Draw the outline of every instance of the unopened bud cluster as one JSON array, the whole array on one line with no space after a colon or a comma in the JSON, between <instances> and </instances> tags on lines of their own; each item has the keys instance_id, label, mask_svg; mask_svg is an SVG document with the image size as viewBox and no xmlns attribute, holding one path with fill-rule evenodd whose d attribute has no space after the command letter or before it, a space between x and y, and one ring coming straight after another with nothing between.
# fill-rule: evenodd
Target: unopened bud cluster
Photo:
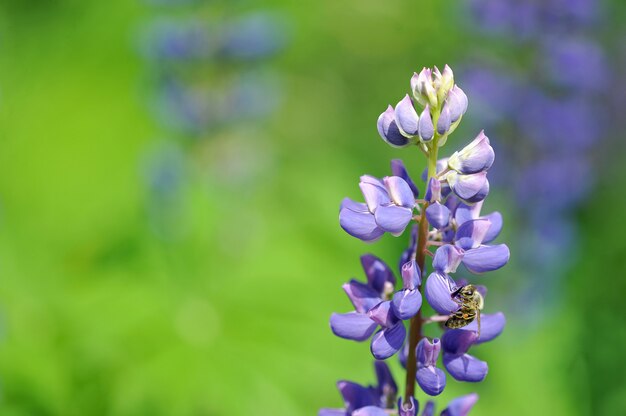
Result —
<instances>
[{"instance_id":1,"label":"unopened bud cluster","mask_svg":"<svg viewBox=\"0 0 626 416\"><path fill-rule=\"evenodd\" d=\"M426 143L432 141L436 134L440 137L438 146L443 146L447 140L447 136L455 130L467 109L468 101L464 91L454 84L454 78L452 70L446 65L442 74L436 67L432 70L425 67L419 74L415 73L411 80L411 95L407 94L394 108L390 105L384 113L378 118L378 131L382 138L391 145L397 147L403 147L419 142Z\"/></svg>"}]
</instances>

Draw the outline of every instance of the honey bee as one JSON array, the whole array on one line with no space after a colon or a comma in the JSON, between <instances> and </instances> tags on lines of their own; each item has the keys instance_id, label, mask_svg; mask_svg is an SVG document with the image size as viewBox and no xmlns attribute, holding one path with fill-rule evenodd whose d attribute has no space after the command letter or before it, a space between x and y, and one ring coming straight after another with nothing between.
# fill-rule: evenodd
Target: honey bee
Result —
<instances>
[{"instance_id":1,"label":"honey bee","mask_svg":"<svg viewBox=\"0 0 626 416\"><path fill-rule=\"evenodd\" d=\"M478 329L477 333L480 337L480 311L483 309L484 301L483 297L473 285L468 285L460 287L451 294L454 301L458 303L461 308L452 314L445 323L446 327L455 329L464 327L476 319Z\"/></svg>"}]
</instances>

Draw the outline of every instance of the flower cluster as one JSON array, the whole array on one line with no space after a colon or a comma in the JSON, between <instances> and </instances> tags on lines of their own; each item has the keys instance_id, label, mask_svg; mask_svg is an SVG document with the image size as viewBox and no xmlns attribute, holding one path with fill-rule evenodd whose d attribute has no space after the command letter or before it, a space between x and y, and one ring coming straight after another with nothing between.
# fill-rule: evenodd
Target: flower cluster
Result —
<instances>
[{"instance_id":1,"label":"flower cluster","mask_svg":"<svg viewBox=\"0 0 626 416\"><path fill-rule=\"evenodd\" d=\"M496 157L487 136L481 131L473 141L447 158L438 159L438 152L458 125L467 108L468 99L462 89L455 85L452 71L447 65L444 70L424 69L410 80L412 96L407 95L394 107L390 107L378 118L378 130L383 140L394 147L417 146L428 158L428 166L422 177L425 187L423 200L403 161L395 160L391 163L392 175L381 179L368 175L362 176L359 184L364 203L347 198L342 201L339 216L340 225L348 234L366 242L375 241L387 233L400 237L412 221L417 222L411 229L409 246L400 256L400 285L391 268L381 259L371 254L360 257L366 281L352 280L342 286L355 310L331 315L330 324L333 333L342 338L361 342L370 339L370 350L375 360L385 360L396 354L409 375L403 398L397 400L397 388L384 361L375 361L379 384L375 387L363 387L354 383L342 381L337 384L345 403L344 409L322 409L319 416L342 415L417 415L419 404L415 397L415 383L428 396L438 396L446 387L446 374L438 365L439 357L448 374L457 381L480 382L487 376L488 364L469 353L472 346L493 340L504 330L505 318L502 312L482 314L487 288L451 276L460 266L477 275L499 269L508 262L510 253L506 244L493 244L504 224L499 212L481 215L483 203L489 192L487 174ZM452 401L440 415L466 415L477 400L477 395L471 394ZM421 328L428 324L441 324L443 332L440 338L426 338ZM422 316L424 298L437 314L429 317ZM428 401L422 415L434 415L434 403ZM432 258L430 272L426 278L426 260Z\"/></svg>"},{"instance_id":2,"label":"flower cluster","mask_svg":"<svg viewBox=\"0 0 626 416\"><path fill-rule=\"evenodd\" d=\"M280 102L280 79L270 65L271 58L285 47L287 40L286 22L282 15L261 10L238 15L230 15L228 8L195 0L150 0L154 7L168 7L166 16L152 18L138 30L137 42L139 51L146 63L149 88L149 106L155 121L163 130L164 138L146 149L142 166L149 199L149 222L157 234L166 239L176 238L180 232L184 194L189 183L188 173L199 170L194 166L195 158L211 158L202 163L203 169L213 169L207 173L230 171L223 183L232 185L257 173L264 166L263 155L256 153L250 161L242 162L250 151L243 140L233 140L250 134L246 130L255 127L255 141L264 140L257 123L274 112ZM271 153L271 146L264 142L264 152Z\"/></svg>"},{"instance_id":3,"label":"flower cluster","mask_svg":"<svg viewBox=\"0 0 626 416\"><path fill-rule=\"evenodd\" d=\"M596 36L600 29L601 2L586 0L567 2L563 0L516 0L504 2L497 0L471 0L468 15L472 17L470 23L472 32L478 29L483 35L478 45L506 42L509 51L517 57L522 50L527 60L523 66L512 67L507 60L478 49L476 62L468 66L464 74L465 85L478 106L484 109L474 118L477 124L516 138L514 142L502 142L501 154L507 162L499 177L506 181L506 186L524 209L516 215L524 221L516 232L522 242L519 255L524 267L532 267L534 271L526 283L520 302L525 311L540 311L546 302L558 294L559 281L568 265L565 260L576 247L576 223L572 218L575 209L583 203L597 171L591 165L594 159L600 160L594 152L611 127L606 104L616 90L614 78L607 64L607 54Z\"/></svg>"},{"instance_id":4,"label":"flower cluster","mask_svg":"<svg viewBox=\"0 0 626 416\"><path fill-rule=\"evenodd\" d=\"M139 40L140 50L156 76L155 97L153 106L157 121L164 124L166 128L186 134L201 135L231 122L257 118L263 116L276 107L279 87L272 73L262 69L262 61L276 54L285 46L285 25L279 15L262 12L256 12L215 22L197 18L164 18L155 20L146 25L140 33ZM207 79L206 73L212 74L212 79Z\"/></svg>"}]
</instances>

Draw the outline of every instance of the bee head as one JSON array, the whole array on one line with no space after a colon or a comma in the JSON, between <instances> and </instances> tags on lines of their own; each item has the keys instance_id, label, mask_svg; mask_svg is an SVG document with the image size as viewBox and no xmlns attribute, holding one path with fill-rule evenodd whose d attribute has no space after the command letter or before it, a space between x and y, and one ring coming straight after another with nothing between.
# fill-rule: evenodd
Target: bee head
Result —
<instances>
[{"instance_id":1,"label":"bee head","mask_svg":"<svg viewBox=\"0 0 626 416\"><path fill-rule=\"evenodd\" d=\"M470 285L466 285L461 289L460 294L464 297L470 298L474 296L475 290L474 286Z\"/></svg>"}]
</instances>

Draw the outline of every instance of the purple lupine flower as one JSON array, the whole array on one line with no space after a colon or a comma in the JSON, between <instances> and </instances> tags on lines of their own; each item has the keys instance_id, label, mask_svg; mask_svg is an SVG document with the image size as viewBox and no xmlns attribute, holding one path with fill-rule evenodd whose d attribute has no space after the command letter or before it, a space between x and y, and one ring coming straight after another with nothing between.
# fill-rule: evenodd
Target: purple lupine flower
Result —
<instances>
[{"instance_id":1,"label":"purple lupine flower","mask_svg":"<svg viewBox=\"0 0 626 416\"><path fill-rule=\"evenodd\" d=\"M387 265L381 260L375 256L369 254L361 256L361 262L367 278L367 283L363 283L353 279L342 286L353 305L356 311L343 314L332 314L330 324L334 334L340 337L357 341L363 341L369 338L374 332L379 324L369 317L369 311L383 301L393 290L395 283L395 277Z\"/></svg>"},{"instance_id":2,"label":"purple lupine flower","mask_svg":"<svg viewBox=\"0 0 626 416\"><path fill-rule=\"evenodd\" d=\"M399 315L404 316L408 319L416 314L421 304L421 295L416 288L419 283L419 274L415 268L407 267L403 275L404 289L393 295L393 302L387 299L391 297L394 290L395 278L390 268L380 259L372 255L365 255L360 258L368 280L367 284L352 280L343 286L344 290L353 304L356 311L342 314L333 313L330 319L330 325L334 334L342 338L358 341L364 341L370 338L379 325L381 329L371 338L371 352L376 359L385 359L395 354L402 346L406 336L406 330L402 322L402 318L396 315L393 310L397 310Z\"/></svg>"},{"instance_id":3,"label":"purple lupine flower","mask_svg":"<svg viewBox=\"0 0 626 416\"><path fill-rule=\"evenodd\" d=\"M363 175L359 184L366 203L358 203L346 197L340 206L340 226L351 235L367 242L375 241L387 232L397 236L403 232L411 220L416 202L414 192L411 186L401 176L391 176L380 179L367 175Z\"/></svg>"},{"instance_id":4,"label":"purple lupine flower","mask_svg":"<svg viewBox=\"0 0 626 416\"><path fill-rule=\"evenodd\" d=\"M453 197L449 197L447 203L453 207L453 211L441 204L441 209L448 213L448 217L444 219L439 217L432 219L426 211L428 221L437 229L435 235L439 240L447 242L436 250L433 260L434 275L441 275L435 279L441 281L446 279L440 276L454 272L461 263L472 273L479 274L499 269L508 262L510 255L509 249L505 244L493 245L488 244L498 236L503 226L502 216L498 211L484 216L480 216L482 201L473 205L455 202ZM427 281L426 286L427 297L429 290L429 284Z\"/></svg>"},{"instance_id":5,"label":"purple lupine flower","mask_svg":"<svg viewBox=\"0 0 626 416\"><path fill-rule=\"evenodd\" d=\"M386 111L381 114L378 119L377 126L380 137L389 144L394 147L407 147L411 142L407 137L402 134L397 122L394 109L390 104Z\"/></svg>"},{"instance_id":6,"label":"purple lupine flower","mask_svg":"<svg viewBox=\"0 0 626 416\"><path fill-rule=\"evenodd\" d=\"M344 409L321 409L317 416L350 416L355 414L368 415L377 415L376 410L382 410L385 415L387 414L384 409L392 408L395 404L397 392L397 386L387 365L381 361L375 361L374 365L377 378L377 385L365 387L353 382L347 381L339 381L337 384L338 389L344 401ZM353 412L360 410L360 413Z\"/></svg>"},{"instance_id":7,"label":"purple lupine flower","mask_svg":"<svg viewBox=\"0 0 626 416\"><path fill-rule=\"evenodd\" d=\"M437 360L441 349L441 345L440 340L436 338L431 341L424 337L418 344L416 353L417 359L417 371L416 378L417 382L424 392L432 396L436 396L443 392L446 384L446 377L444 372L440 369L436 367Z\"/></svg>"},{"instance_id":8,"label":"purple lupine flower","mask_svg":"<svg viewBox=\"0 0 626 416\"><path fill-rule=\"evenodd\" d=\"M413 102L408 94L396 105L394 112L396 121L401 133L406 137L410 138L415 136L418 132L419 118L414 106Z\"/></svg>"},{"instance_id":9,"label":"purple lupine flower","mask_svg":"<svg viewBox=\"0 0 626 416\"><path fill-rule=\"evenodd\" d=\"M422 303L422 297L418 287L421 285L421 272L414 259L410 260L403 265L401 270L403 282L403 289L394 293L392 301L392 307L394 315L403 320L407 320L416 315L420 308Z\"/></svg>"},{"instance_id":10,"label":"purple lupine flower","mask_svg":"<svg viewBox=\"0 0 626 416\"><path fill-rule=\"evenodd\" d=\"M472 345L490 341L499 335L502 331L506 322L503 314L500 312L495 314L481 314L481 323L480 336L477 332L478 328L475 321L471 323L463 329L451 329L446 331L442 337L443 357L443 362L446 369L451 376L459 381L476 382L481 381L486 377L488 370L488 364L467 353Z\"/></svg>"}]
</instances>

